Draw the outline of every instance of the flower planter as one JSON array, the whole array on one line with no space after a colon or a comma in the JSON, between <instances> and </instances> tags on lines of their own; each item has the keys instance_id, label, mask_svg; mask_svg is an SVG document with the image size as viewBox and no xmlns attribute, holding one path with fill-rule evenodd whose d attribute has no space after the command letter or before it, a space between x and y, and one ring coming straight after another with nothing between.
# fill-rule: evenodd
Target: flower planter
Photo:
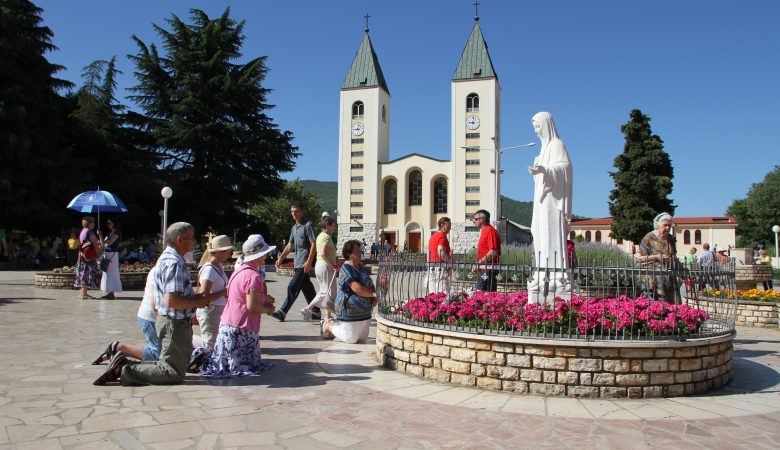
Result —
<instances>
[{"instance_id":1,"label":"flower planter","mask_svg":"<svg viewBox=\"0 0 780 450\"><path fill-rule=\"evenodd\" d=\"M732 378L733 335L682 341L596 341L480 335L419 327L377 317L377 357L382 365L394 370L444 383L538 395L599 398L631 398L672 397L705 392L725 386Z\"/></svg>"},{"instance_id":2,"label":"flower planter","mask_svg":"<svg viewBox=\"0 0 780 450\"><path fill-rule=\"evenodd\" d=\"M73 284L75 276L75 272L58 272L50 271L36 273L35 278L35 287L49 289L74 289ZM148 269L147 271L129 272L120 272L120 278L122 285L123 291L143 291L145 287L146 279L148 275ZM194 281L197 277L197 271L191 271L191 276ZM226 275L230 276L233 270L225 270Z\"/></svg>"},{"instance_id":3,"label":"flower planter","mask_svg":"<svg viewBox=\"0 0 780 450\"><path fill-rule=\"evenodd\" d=\"M290 267L279 267L281 268L276 268L275 272L278 276L291 277L294 275L294 268ZM315 273L313 270L309 273L309 277L313 278L315 277Z\"/></svg>"},{"instance_id":4,"label":"flower planter","mask_svg":"<svg viewBox=\"0 0 780 450\"><path fill-rule=\"evenodd\" d=\"M741 326L767 328L780 328L780 303L767 301L750 301L738 299L737 304L736 325ZM702 307L708 308L712 300L710 297L701 297L697 300ZM696 300L689 299L690 304L695 304Z\"/></svg>"}]
</instances>

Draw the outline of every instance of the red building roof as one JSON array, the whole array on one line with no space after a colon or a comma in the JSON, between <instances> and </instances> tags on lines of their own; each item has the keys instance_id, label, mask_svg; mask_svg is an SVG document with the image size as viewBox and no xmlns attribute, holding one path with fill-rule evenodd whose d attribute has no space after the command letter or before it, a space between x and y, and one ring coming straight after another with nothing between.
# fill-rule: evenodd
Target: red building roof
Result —
<instances>
[{"instance_id":1,"label":"red building roof","mask_svg":"<svg viewBox=\"0 0 780 450\"><path fill-rule=\"evenodd\" d=\"M737 222L735 217L731 216L714 216L710 217L674 217L673 221L675 225L707 225L730 224L736 224ZM611 226L613 219L608 217L609 218L604 218L588 219L572 221L572 226Z\"/></svg>"}]
</instances>

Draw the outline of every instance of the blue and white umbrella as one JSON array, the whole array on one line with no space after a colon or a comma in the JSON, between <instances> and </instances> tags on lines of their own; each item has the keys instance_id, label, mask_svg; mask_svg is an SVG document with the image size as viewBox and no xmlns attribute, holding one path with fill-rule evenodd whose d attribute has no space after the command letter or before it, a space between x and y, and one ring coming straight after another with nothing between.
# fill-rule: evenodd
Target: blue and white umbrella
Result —
<instances>
[{"instance_id":1,"label":"blue and white umbrella","mask_svg":"<svg viewBox=\"0 0 780 450\"><path fill-rule=\"evenodd\" d=\"M87 191L80 194L73 198L66 208L83 213L98 213L98 228L99 226L99 216L101 212L115 212L119 213L128 211L127 207L121 199L108 191L100 190L99 186L97 191Z\"/></svg>"}]
</instances>

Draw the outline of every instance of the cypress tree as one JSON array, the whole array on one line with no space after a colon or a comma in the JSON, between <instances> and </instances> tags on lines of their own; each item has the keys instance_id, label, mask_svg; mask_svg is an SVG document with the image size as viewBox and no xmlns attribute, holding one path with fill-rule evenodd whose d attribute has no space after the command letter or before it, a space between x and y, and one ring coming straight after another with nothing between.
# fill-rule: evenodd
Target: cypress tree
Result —
<instances>
[{"instance_id":1,"label":"cypress tree","mask_svg":"<svg viewBox=\"0 0 780 450\"><path fill-rule=\"evenodd\" d=\"M638 108L630 112L630 120L621 126L621 131L625 137L624 151L614 159L614 166L617 170L609 173L616 184L609 197L609 210L613 219L612 230L613 237L639 243L644 236L652 227L652 220L659 212L667 212L673 214L676 207L670 197L673 185L673 167L669 156L664 150L663 142L659 136L653 134L650 125L650 117L643 114Z\"/></svg>"}]
</instances>

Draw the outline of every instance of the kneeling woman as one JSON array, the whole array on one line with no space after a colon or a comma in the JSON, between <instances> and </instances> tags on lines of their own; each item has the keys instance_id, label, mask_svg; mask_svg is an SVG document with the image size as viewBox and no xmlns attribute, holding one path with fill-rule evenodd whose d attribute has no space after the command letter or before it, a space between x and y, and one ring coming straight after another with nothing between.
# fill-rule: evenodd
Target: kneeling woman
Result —
<instances>
[{"instance_id":1,"label":"kneeling woman","mask_svg":"<svg viewBox=\"0 0 780 450\"><path fill-rule=\"evenodd\" d=\"M338 283L339 287L335 302L336 319L323 322L321 333L324 339L337 339L343 342L352 344L365 341L369 333L373 306L377 303L375 287L369 273L363 266L362 258L361 241L352 240L345 243L342 252L346 261L342 266L339 273Z\"/></svg>"},{"instance_id":2,"label":"kneeling woman","mask_svg":"<svg viewBox=\"0 0 780 450\"><path fill-rule=\"evenodd\" d=\"M221 317L221 322L214 349L210 350L202 348L196 349L193 355L193 364L199 366L201 376L217 378L249 375L269 368L271 364L262 362L259 344L259 331L262 313L270 315L275 311L274 298L266 294L264 284L259 273L259 267L265 263L266 257L276 247L269 247L261 235L251 235L243 245L243 264L240 269L235 271L230 278L227 289L228 294L226 306Z\"/></svg>"}]
</instances>

